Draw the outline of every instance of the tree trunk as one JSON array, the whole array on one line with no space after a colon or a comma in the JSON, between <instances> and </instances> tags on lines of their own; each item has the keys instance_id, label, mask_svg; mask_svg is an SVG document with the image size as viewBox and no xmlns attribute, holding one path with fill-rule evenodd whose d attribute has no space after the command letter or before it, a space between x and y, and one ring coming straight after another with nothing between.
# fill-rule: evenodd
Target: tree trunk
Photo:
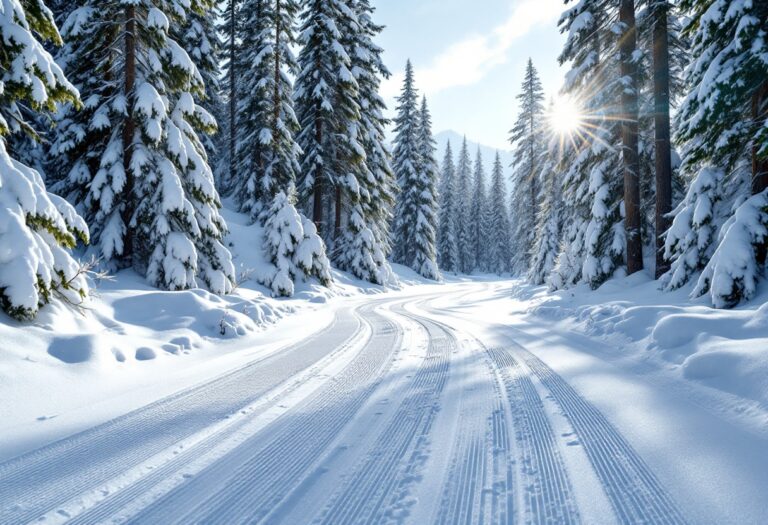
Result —
<instances>
[{"instance_id":1,"label":"tree trunk","mask_svg":"<svg viewBox=\"0 0 768 525\"><path fill-rule=\"evenodd\" d=\"M237 99L236 78L236 69L235 65L236 55L236 4L237 0L230 0L229 55L230 60L229 67L229 80L230 84L229 103L229 123L230 127L229 134L229 185L235 180L236 174L236 103Z\"/></svg>"},{"instance_id":2,"label":"tree trunk","mask_svg":"<svg viewBox=\"0 0 768 525\"><path fill-rule=\"evenodd\" d=\"M323 224L324 220L323 207L323 195L324 187L321 173L315 173L315 178L313 188L313 220L319 233L322 235L324 232ZM316 140L319 145L322 141L322 127L320 121L315 121L315 128Z\"/></svg>"},{"instance_id":3,"label":"tree trunk","mask_svg":"<svg viewBox=\"0 0 768 525\"><path fill-rule=\"evenodd\" d=\"M656 205L655 210L656 262L655 275L657 279L670 269L669 262L664 259L664 235L671 225L668 215L672 210L672 179L670 129L670 83L668 37L668 21L667 17L669 6L667 0L656 0L653 35L654 94L655 110L654 114L655 122L655 159Z\"/></svg>"},{"instance_id":4,"label":"tree trunk","mask_svg":"<svg viewBox=\"0 0 768 525\"><path fill-rule=\"evenodd\" d=\"M635 0L620 0L619 20L625 27L625 31L621 38L620 51L622 77L630 79L630 84L623 89L621 97L622 111L622 131L624 178L624 195L625 215L627 274L633 274L643 269L640 203L638 136L639 131L637 82L638 72L634 56L637 38L635 18Z\"/></svg>"},{"instance_id":5,"label":"tree trunk","mask_svg":"<svg viewBox=\"0 0 768 525\"><path fill-rule=\"evenodd\" d=\"M768 189L768 158L759 156L760 144L754 143L752 149L752 194L756 195ZM753 122L760 123L764 122L768 116L768 81L764 81L762 85L756 90L752 97L752 112ZM768 245L764 242L757 247L757 262L760 269L765 265L768 252Z\"/></svg>"},{"instance_id":6,"label":"tree trunk","mask_svg":"<svg viewBox=\"0 0 768 525\"><path fill-rule=\"evenodd\" d=\"M342 205L342 192L341 187L337 185L335 193L335 221L334 238L338 239L340 235L341 229Z\"/></svg>"},{"instance_id":7,"label":"tree trunk","mask_svg":"<svg viewBox=\"0 0 768 525\"><path fill-rule=\"evenodd\" d=\"M125 28L124 45L125 49L124 92L127 102L127 113L122 134L123 160L126 180L123 192L123 201L122 216L123 222L126 227L122 257L127 264L133 264L134 248L133 228L129 225L133 218L135 206L134 191L135 181L131 168L135 130L135 123L133 115L135 95L136 67L136 6L126 6L124 11L125 21Z\"/></svg>"}]
</instances>

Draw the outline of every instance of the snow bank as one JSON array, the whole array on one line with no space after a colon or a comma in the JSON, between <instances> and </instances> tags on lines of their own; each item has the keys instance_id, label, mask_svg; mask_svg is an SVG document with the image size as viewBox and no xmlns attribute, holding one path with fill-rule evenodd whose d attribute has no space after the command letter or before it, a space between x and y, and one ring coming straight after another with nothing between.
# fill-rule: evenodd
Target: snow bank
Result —
<instances>
[{"instance_id":1,"label":"snow bank","mask_svg":"<svg viewBox=\"0 0 768 525\"><path fill-rule=\"evenodd\" d=\"M660 292L658 283L645 274L611 280L594 292L590 292L583 286L549 295L540 287L519 286L518 295L529 303L529 314L548 320L565 329L578 331L607 343L616 350L616 358L667 371L679 379L693 382L734 396L727 405L743 411L749 405L768 412L768 289L760 289L752 301L733 310L724 311L710 307L706 298L691 301L689 296L692 283L674 292Z\"/></svg>"}]
</instances>

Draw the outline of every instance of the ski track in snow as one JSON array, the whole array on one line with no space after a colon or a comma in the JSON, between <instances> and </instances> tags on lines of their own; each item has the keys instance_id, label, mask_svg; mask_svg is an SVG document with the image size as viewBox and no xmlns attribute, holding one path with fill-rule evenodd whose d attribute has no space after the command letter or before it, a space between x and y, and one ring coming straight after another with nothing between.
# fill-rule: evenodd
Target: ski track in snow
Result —
<instances>
[{"instance_id":1,"label":"ski track in snow","mask_svg":"<svg viewBox=\"0 0 768 525\"><path fill-rule=\"evenodd\" d=\"M0 466L0 523L28 523L76 497L103 484L158 454L172 448L184 439L229 417L260 398L275 387L311 366L328 354L338 351L360 331L361 325L357 315L340 312L329 327L311 339L209 382L161 400L99 426L11 460ZM67 511L61 511L61 517L69 518Z\"/></svg>"},{"instance_id":2,"label":"ski track in snow","mask_svg":"<svg viewBox=\"0 0 768 525\"><path fill-rule=\"evenodd\" d=\"M564 456L565 442L553 427L553 417L565 417L574 434L568 438L582 447L585 467L591 468L619 524L686 524L681 511L639 454L601 412L539 358L515 340L513 327L508 331L510 344L502 348L486 346L482 339L440 321L452 315L451 308L406 309L406 305L436 302L446 296L433 294L397 299L374 299L361 308L341 310L328 328L304 341L237 370L0 465L0 523L19 524L37 521L77 524L108 523L195 524L284 523L309 486L323 482L326 464L338 470L332 478L340 480L324 501L299 508L305 524L338 525L413 523L414 513L437 525L499 525L513 523L574 525L582 522L574 489L580 473L570 472ZM395 376L401 384L393 407L354 452L337 464L357 418L379 410L371 404ZM425 351L409 366L395 366L405 333L406 320L429 338ZM435 424L445 402L455 402L453 415ZM439 461L431 460L436 445L446 452ZM426 477L438 490L419 491ZM478 291L459 289L452 294L457 299Z\"/></svg>"},{"instance_id":3,"label":"ski track in snow","mask_svg":"<svg viewBox=\"0 0 768 525\"><path fill-rule=\"evenodd\" d=\"M404 399L393 418L376 441L373 452L355 467L341 491L331 496L331 502L315 523L326 525L378 524L403 521L408 515L410 506L413 502L409 497L409 487L418 482L422 465L428 452L429 434L439 407L439 399L448 377L450 354L457 343L452 334L434 322L405 313L405 309L398 309L403 315L407 315L423 326L429 335L429 348L425 360L414 375Z\"/></svg>"}]
</instances>

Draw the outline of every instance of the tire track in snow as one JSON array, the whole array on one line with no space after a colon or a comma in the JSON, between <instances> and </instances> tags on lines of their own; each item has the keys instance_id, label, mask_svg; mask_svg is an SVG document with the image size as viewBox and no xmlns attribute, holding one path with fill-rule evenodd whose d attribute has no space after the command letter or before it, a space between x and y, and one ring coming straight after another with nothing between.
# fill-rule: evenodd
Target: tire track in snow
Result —
<instances>
[{"instance_id":1,"label":"tire track in snow","mask_svg":"<svg viewBox=\"0 0 768 525\"><path fill-rule=\"evenodd\" d=\"M496 348L489 348L487 352L499 372L511 409L515 431L516 447L520 456L517 463L523 485L522 489L525 506L525 522L536 524L575 524L580 522L572 487L564 461L558 448L557 439L548 420L543 404L529 375L509 352ZM507 514L508 519L512 518L512 514Z\"/></svg>"},{"instance_id":2,"label":"tire track in snow","mask_svg":"<svg viewBox=\"0 0 768 525\"><path fill-rule=\"evenodd\" d=\"M80 495L96 488L198 432L218 423L252 403L277 386L342 347L359 333L362 326L357 314L341 315L350 311L341 311L329 326L308 340L260 359L242 368L158 401L98 426L0 464L0 523L28 523Z\"/></svg>"},{"instance_id":3,"label":"tire track in snow","mask_svg":"<svg viewBox=\"0 0 768 525\"><path fill-rule=\"evenodd\" d=\"M407 392L396 413L374 444L373 451L357 465L341 490L332 496L330 503L315 522L326 525L376 524L402 521L407 517L410 505L409 490L419 479L421 468L426 458L429 434L439 407L439 400L447 379L449 370L450 353L456 346L455 337L437 324L403 310L402 314L422 325L429 335L428 353L422 364L414 375Z\"/></svg>"},{"instance_id":4,"label":"tire track in snow","mask_svg":"<svg viewBox=\"0 0 768 525\"><path fill-rule=\"evenodd\" d=\"M574 388L531 352L519 346L519 352L524 362L551 393L554 400L560 407L576 433L598 477L619 521L623 524L647 523L667 525L681 525L687 522L669 494L640 456L601 412L576 392Z\"/></svg>"},{"instance_id":5,"label":"tire track in snow","mask_svg":"<svg viewBox=\"0 0 768 525\"><path fill-rule=\"evenodd\" d=\"M374 312L369 318L374 323L372 339L350 364L306 402L276 421L265 437L259 432L221 459L131 516L128 521L134 523L184 523L226 524L263 522L299 484L316 463L321 460L331 443L350 421L384 378L389 367L402 335L394 323Z\"/></svg>"}]
</instances>

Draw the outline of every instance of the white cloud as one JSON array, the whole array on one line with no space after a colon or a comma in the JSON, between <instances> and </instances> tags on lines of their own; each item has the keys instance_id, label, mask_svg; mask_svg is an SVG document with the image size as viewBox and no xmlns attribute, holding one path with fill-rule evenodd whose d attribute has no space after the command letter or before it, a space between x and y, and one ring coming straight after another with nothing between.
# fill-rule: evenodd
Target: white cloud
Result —
<instances>
[{"instance_id":1,"label":"white cloud","mask_svg":"<svg viewBox=\"0 0 768 525\"><path fill-rule=\"evenodd\" d=\"M452 87L471 85L480 81L495 67L506 62L509 52L515 41L527 34L537 26L541 24L555 21L562 10L561 2L556 0L522 0L515 3L509 16L504 22L484 35L475 35L455 43L435 58L428 66L421 68L414 66L417 84L421 92L431 95ZM400 72L391 77L382 85L382 94L388 98L395 96L401 88L404 74Z\"/></svg>"}]
</instances>

